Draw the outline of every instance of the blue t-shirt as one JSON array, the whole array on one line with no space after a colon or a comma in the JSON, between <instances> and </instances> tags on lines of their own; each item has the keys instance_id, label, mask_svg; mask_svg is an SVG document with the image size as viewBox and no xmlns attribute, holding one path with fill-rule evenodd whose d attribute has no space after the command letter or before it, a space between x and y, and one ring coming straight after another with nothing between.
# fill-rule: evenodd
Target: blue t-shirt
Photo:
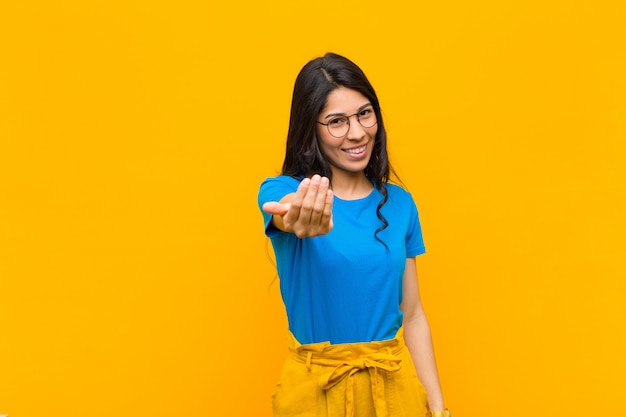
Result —
<instances>
[{"instance_id":1,"label":"blue t-shirt","mask_svg":"<svg viewBox=\"0 0 626 417\"><path fill-rule=\"evenodd\" d=\"M408 192L395 184L387 184L388 200L380 211L390 224L377 235L387 246L387 248L375 238L375 232L382 224L375 211L383 196L376 188L365 198L354 200L343 200L335 196L333 204L333 228L328 234L311 238L298 238L292 233L283 232L273 226L271 215L263 212L266 234L270 237L275 253L282 297L285 305L290 330L301 344L329 341L334 344L388 340L395 336L403 321L403 314L399 307L402 300L402 282L406 259L425 252L416 205ZM258 198L259 208L266 202L279 200L286 195L296 191L300 181L287 175L266 179L261 185Z\"/></svg>"}]
</instances>

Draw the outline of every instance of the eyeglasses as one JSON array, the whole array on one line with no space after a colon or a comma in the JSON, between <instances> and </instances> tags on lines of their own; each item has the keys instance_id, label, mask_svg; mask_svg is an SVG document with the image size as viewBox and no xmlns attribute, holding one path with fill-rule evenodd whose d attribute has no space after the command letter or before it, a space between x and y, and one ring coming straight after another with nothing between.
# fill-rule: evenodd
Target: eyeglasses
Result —
<instances>
[{"instance_id":1,"label":"eyeglasses","mask_svg":"<svg viewBox=\"0 0 626 417\"><path fill-rule=\"evenodd\" d=\"M365 128L372 128L377 122L377 118L373 108L372 107L368 107L354 114L345 116L343 115L334 117L327 123L317 121L317 123L326 126L330 134L331 135L336 138L343 138L348 134L350 127L350 119L352 116L356 116L359 123Z\"/></svg>"}]
</instances>

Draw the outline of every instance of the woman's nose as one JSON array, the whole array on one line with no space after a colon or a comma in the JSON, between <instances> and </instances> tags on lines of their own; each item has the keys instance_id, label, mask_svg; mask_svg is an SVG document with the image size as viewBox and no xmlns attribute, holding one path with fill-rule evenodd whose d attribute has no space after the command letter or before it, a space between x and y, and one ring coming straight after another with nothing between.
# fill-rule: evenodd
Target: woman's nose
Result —
<instances>
[{"instance_id":1,"label":"woman's nose","mask_svg":"<svg viewBox=\"0 0 626 417\"><path fill-rule=\"evenodd\" d=\"M347 134L347 138L351 140L360 140L365 135L365 131L355 114L354 119L349 119L349 129Z\"/></svg>"}]
</instances>

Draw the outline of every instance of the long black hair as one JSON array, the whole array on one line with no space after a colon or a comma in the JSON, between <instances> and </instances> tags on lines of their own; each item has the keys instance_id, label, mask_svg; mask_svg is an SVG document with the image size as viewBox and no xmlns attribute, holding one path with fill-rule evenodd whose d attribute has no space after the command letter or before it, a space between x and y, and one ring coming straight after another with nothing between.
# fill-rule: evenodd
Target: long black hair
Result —
<instances>
[{"instance_id":1,"label":"long black hair","mask_svg":"<svg viewBox=\"0 0 626 417\"><path fill-rule=\"evenodd\" d=\"M317 134L317 118L325 106L330 93L339 87L343 87L357 91L367 98L372 105L376 115L378 128L371 157L364 173L381 193L383 197L377 208L377 215L383 224L375 233L375 238L385 245L376 235L388 226L388 222L381 213L381 209L388 199L387 185L392 174L397 180L397 176L390 164L387 149L387 137L378 99L374 89L361 69L349 59L333 53L328 53L323 56L313 59L304 66L296 78L293 93L289 127L286 145L286 152L282 173L296 178L307 177L317 174L328 177L332 181L332 173L330 165L321 151Z\"/></svg>"}]
</instances>

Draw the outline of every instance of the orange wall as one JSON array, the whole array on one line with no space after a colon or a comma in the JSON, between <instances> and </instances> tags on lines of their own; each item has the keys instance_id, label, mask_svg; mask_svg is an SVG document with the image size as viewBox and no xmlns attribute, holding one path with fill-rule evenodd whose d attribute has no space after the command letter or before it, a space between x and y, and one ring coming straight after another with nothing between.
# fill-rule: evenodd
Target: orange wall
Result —
<instances>
[{"instance_id":1,"label":"orange wall","mask_svg":"<svg viewBox=\"0 0 626 417\"><path fill-rule=\"evenodd\" d=\"M623 377L626 373L626 269L624 262L626 223L626 8L622 1L528 1L513 5L496 0L461 1L394 7L381 2L251 2L131 1L4 2L0 8L0 411L13 417L186 416L270 416L269 398L285 353L285 321L255 199L260 180L278 172L282 161L292 84L301 65L329 49L347 55L362 66L377 89L384 107L394 163L419 206L429 253L418 260L423 297L431 321L446 399L456 416L578 416L624 408Z\"/></svg>"}]
</instances>

